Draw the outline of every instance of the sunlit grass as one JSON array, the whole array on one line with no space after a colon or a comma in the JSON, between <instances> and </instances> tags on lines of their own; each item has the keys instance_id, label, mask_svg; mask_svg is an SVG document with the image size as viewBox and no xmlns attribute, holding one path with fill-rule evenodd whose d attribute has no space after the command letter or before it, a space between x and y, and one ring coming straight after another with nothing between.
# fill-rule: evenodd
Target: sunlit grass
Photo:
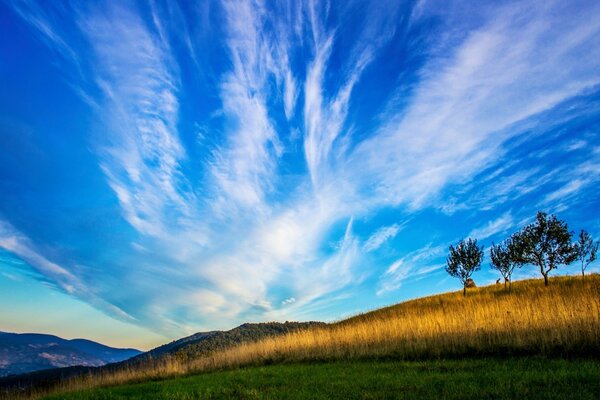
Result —
<instances>
[{"instance_id":1,"label":"sunlit grass","mask_svg":"<svg viewBox=\"0 0 600 400\"><path fill-rule=\"evenodd\" d=\"M235 400L246 399L284 399L288 400L329 399L497 399L597 399L600 394L600 362L588 359L552 359L533 357L513 358L486 358L455 360L393 361L370 360L336 361L324 363L300 363L253 367L208 373L171 379L87 390L53 396L46 400L142 400L153 399L176 400L209 399Z\"/></svg>"},{"instance_id":2,"label":"sunlit grass","mask_svg":"<svg viewBox=\"0 0 600 400\"><path fill-rule=\"evenodd\" d=\"M360 357L394 357L402 359L414 359L471 355L541 354L581 354L598 353L600 346L600 277L596 274L584 284L575 277L554 278L550 287L544 287L541 280L522 281L514 283L512 293L507 293L502 286L493 286L470 290L466 298L459 292L418 299L354 317L329 327L298 332L236 347L193 362L193 368L201 370L257 363L314 360L345 360Z\"/></svg>"},{"instance_id":3,"label":"sunlit grass","mask_svg":"<svg viewBox=\"0 0 600 400\"><path fill-rule=\"evenodd\" d=\"M165 359L145 366L74 379L63 383L56 390L63 391L170 377L179 375L254 365L311 361L343 361L370 358L390 358L404 360L482 356L549 355L600 355L600 274L587 277L585 283L578 277L559 277L552 279L550 287L544 287L542 280L515 281L510 294L500 285L471 289L465 298L460 291L410 301L353 317L325 327L319 327L240 345L194 360Z\"/></svg>"}]
</instances>

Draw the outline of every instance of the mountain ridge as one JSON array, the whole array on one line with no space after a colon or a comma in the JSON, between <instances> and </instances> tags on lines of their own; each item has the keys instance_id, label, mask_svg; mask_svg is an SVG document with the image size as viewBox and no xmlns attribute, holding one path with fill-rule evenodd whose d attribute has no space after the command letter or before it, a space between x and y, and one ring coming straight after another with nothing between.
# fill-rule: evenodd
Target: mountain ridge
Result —
<instances>
[{"instance_id":1,"label":"mountain ridge","mask_svg":"<svg viewBox=\"0 0 600 400\"><path fill-rule=\"evenodd\" d=\"M20 374L55 368L78 366L94 367L122 361L143 353L139 350L130 348L115 348L90 340L81 338L71 339L65 339L55 335L38 333L15 333L0 331L0 377Z\"/></svg>"}]
</instances>

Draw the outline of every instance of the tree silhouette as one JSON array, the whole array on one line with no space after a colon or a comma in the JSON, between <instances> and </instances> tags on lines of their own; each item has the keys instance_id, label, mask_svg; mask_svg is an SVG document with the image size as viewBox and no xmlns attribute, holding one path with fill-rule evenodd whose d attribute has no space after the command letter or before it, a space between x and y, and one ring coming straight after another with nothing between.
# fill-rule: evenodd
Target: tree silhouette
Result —
<instances>
[{"instance_id":1,"label":"tree silhouette","mask_svg":"<svg viewBox=\"0 0 600 400\"><path fill-rule=\"evenodd\" d=\"M598 241L594 241L590 235L585 230L581 230L579 236L578 241L575 246L577 254L577 258L581 263L582 278L585 280L585 270L589 264L596 260L596 255L599 245Z\"/></svg>"},{"instance_id":2,"label":"tree silhouette","mask_svg":"<svg viewBox=\"0 0 600 400\"><path fill-rule=\"evenodd\" d=\"M446 270L450 276L454 277L459 279L463 285L463 295L466 296L467 281L471 278L472 273L480 269L481 263L483 256L483 246L479 247L477 245L477 240L469 238L469 239L460 241L456 246L450 245L447 260Z\"/></svg>"},{"instance_id":3,"label":"tree silhouette","mask_svg":"<svg viewBox=\"0 0 600 400\"><path fill-rule=\"evenodd\" d=\"M540 211L537 214L535 222L525 227L517 236L521 243L520 254L517 255L517 260L522 263L537 265L544 279L545 286L548 286L548 273L560 265L568 265L577 259L577 248L571 243L572 233L568 230L568 226L565 222L558 219L553 214L548 217L546 213Z\"/></svg>"},{"instance_id":4,"label":"tree silhouette","mask_svg":"<svg viewBox=\"0 0 600 400\"><path fill-rule=\"evenodd\" d=\"M492 264L492 268L498 270L504 279L506 288L508 282L508 290L511 291L512 285L512 274L515 268L520 268L523 264L520 256L522 252L522 243L518 235L514 235L497 245L493 244L490 250L490 256Z\"/></svg>"}]
</instances>

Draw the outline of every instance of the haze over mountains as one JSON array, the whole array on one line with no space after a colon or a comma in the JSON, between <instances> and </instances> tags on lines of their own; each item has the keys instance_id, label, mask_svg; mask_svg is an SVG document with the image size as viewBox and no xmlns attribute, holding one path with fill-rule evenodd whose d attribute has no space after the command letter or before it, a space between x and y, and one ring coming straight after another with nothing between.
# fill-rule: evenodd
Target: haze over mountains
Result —
<instances>
[{"instance_id":1,"label":"haze over mountains","mask_svg":"<svg viewBox=\"0 0 600 400\"><path fill-rule=\"evenodd\" d=\"M109 347L99 343L84 339L77 339L67 340L56 336L43 334L21 334L0 332L0 376L4 376L54 368L73 366L100 366L125 360L140 354L141 351L134 349L121 349Z\"/></svg>"}]
</instances>

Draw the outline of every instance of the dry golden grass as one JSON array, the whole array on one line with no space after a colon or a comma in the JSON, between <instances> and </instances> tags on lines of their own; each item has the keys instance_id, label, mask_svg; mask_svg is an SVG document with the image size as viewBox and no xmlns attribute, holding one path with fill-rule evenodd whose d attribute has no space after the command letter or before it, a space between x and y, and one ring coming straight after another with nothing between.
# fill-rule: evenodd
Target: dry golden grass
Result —
<instances>
[{"instance_id":1,"label":"dry golden grass","mask_svg":"<svg viewBox=\"0 0 600 400\"><path fill-rule=\"evenodd\" d=\"M202 358L186 362L166 360L141 368L124 370L70 380L63 383L53 391L71 390L169 377L177 375L252 365L286 362L324 360L343 360L371 357L390 357L404 359L490 355L517 355L521 354L570 355L600 354L600 274L587 277L585 283L578 277L560 277L552 279L549 287L545 287L540 279L514 282L512 293L505 292L504 286L494 285L470 290L465 298L460 291L413 300L353 317L325 327L301 331L256 342L243 344Z\"/></svg>"},{"instance_id":2,"label":"dry golden grass","mask_svg":"<svg viewBox=\"0 0 600 400\"><path fill-rule=\"evenodd\" d=\"M470 290L466 298L459 292L433 296L403 303L354 317L325 328L311 329L236 347L204 359L194 361L193 366L199 370L286 361L345 359L361 357L394 357L406 359L480 355L525 354L587 354L600 351L600 276L596 275L582 284L580 278L568 277L555 278L549 287L544 287L542 281L535 280L516 282L510 295L501 287L493 286Z\"/></svg>"}]
</instances>

